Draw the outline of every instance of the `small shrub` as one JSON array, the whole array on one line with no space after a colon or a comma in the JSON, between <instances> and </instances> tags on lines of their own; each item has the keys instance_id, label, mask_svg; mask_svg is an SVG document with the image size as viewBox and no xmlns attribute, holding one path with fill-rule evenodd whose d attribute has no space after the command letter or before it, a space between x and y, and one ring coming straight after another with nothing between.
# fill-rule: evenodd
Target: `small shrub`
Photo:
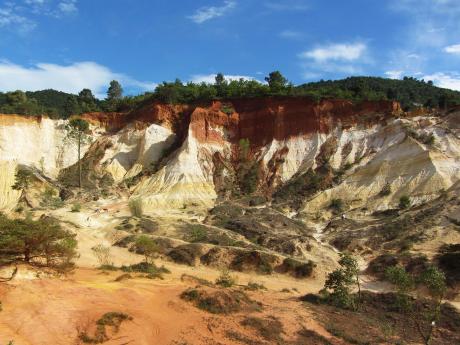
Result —
<instances>
[{"instance_id":1,"label":"small shrub","mask_svg":"<svg viewBox=\"0 0 460 345\"><path fill-rule=\"evenodd\" d=\"M226 104L222 105L221 110L221 111L227 115L231 115L235 112L234 108L231 105Z\"/></svg>"},{"instance_id":2,"label":"small shrub","mask_svg":"<svg viewBox=\"0 0 460 345\"><path fill-rule=\"evenodd\" d=\"M117 267L112 264L107 264L109 265L102 265L98 267L99 270L106 271L117 271L118 269Z\"/></svg>"},{"instance_id":3,"label":"small shrub","mask_svg":"<svg viewBox=\"0 0 460 345\"><path fill-rule=\"evenodd\" d=\"M58 196L57 195L57 191L51 187L46 187L45 190L42 195L42 200L40 204L43 207L49 207L55 209L62 207L64 204L60 197Z\"/></svg>"},{"instance_id":4,"label":"small shrub","mask_svg":"<svg viewBox=\"0 0 460 345\"><path fill-rule=\"evenodd\" d=\"M153 261L158 254L159 250L159 248L155 240L146 235L140 235L136 240L134 245L137 253L140 254L144 255L145 259L145 262L153 265Z\"/></svg>"},{"instance_id":5,"label":"small shrub","mask_svg":"<svg viewBox=\"0 0 460 345\"><path fill-rule=\"evenodd\" d=\"M249 312L254 311L261 311L261 304L250 299L244 292L230 289L223 290L196 288L189 288L180 295L181 299L193 303L198 308L213 314L228 314L245 310Z\"/></svg>"},{"instance_id":6,"label":"small shrub","mask_svg":"<svg viewBox=\"0 0 460 345\"><path fill-rule=\"evenodd\" d=\"M77 203L73 205L71 209L71 212L75 212L74 213L82 211L81 210L81 204Z\"/></svg>"},{"instance_id":7,"label":"small shrub","mask_svg":"<svg viewBox=\"0 0 460 345\"><path fill-rule=\"evenodd\" d=\"M424 136L422 142L426 145L434 145L435 141L435 137L432 132L431 134L427 135Z\"/></svg>"},{"instance_id":8,"label":"small shrub","mask_svg":"<svg viewBox=\"0 0 460 345\"><path fill-rule=\"evenodd\" d=\"M252 291L261 290L267 290L267 288L262 284L257 283L253 282L248 282L248 283L245 289L248 290Z\"/></svg>"},{"instance_id":9,"label":"small shrub","mask_svg":"<svg viewBox=\"0 0 460 345\"><path fill-rule=\"evenodd\" d=\"M330 208L338 212L342 211L344 204L342 199L332 199L330 204L329 207Z\"/></svg>"},{"instance_id":10,"label":"small shrub","mask_svg":"<svg viewBox=\"0 0 460 345\"><path fill-rule=\"evenodd\" d=\"M140 218L143 216L143 207L142 200L139 198L135 199L131 199L129 202L129 208L132 215L132 216Z\"/></svg>"},{"instance_id":11,"label":"small shrub","mask_svg":"<svg viewBox=\"0 0 460 345\"><path fill-rule=\"evenodd\" d=\"M122 265L121 270L125 272L131 272L144 273L147 275L144 277L151 279L163 279L163 274L168 274L172 272L164 266L159 267L151 263L143 262L140 263L128 266L123 266Z\"/></svg>"},{"instance_id":12,"label":"small shrub","mask_svg":"<svg viewBox=\"0 0 460 345\"><path fill-rule=\"evenodd\" d=\"M221 287L227 288L231 287L236 284L236 278L230 274L229 270L228 269L224 269L216 280L216 285L223 286Z\"/></svg>"},{"instance_id":13,"label":"small shrub","mask_svg":"<svg viewBox=\"0 0 460 345\"><path fill-rule=\"evenodd\" d=\"M111 258L111 256L110 247L102 246L104 245L100 244L92 248L92 251L98 262L101 267L104 266L112 266L113 264Z\"/></svg>"},{"instance_id":14,"label":"small shrub","mask_svg":"<svg viewBox=\"0 0 460 345\"><path fill-rule=\"evenodd\" d=\"M207 231L207 229L202 226L198 225L192 225L191 228L189 235L188 233L188 238L189 242L196 243L202 242L200 243L202 243L206 241L208 236Z\"/></svg>"},{"instance_id":15,"label":"small shrub","mask_svg":"<svg viewBox=\"0 0 460 345\"><path fill-rule=\"evenodd\" d=\"M406 195L404 195L400 197L399 202L399 208L401 209L405 209L409 207L410 207L411 203L410 197Z\"/></svg>"}]
</instances>

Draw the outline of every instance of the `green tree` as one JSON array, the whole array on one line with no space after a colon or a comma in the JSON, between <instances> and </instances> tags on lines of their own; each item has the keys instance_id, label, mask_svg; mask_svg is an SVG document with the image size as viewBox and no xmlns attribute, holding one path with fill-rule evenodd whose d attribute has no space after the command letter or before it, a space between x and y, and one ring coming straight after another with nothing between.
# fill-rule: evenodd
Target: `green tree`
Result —
<instances>
[{"instance_id":1,"label":"green tree","mask_svg":"<svg viewBox=\"0 0 460 345\"><path fill-rule=\"evenodd\" d=\"M90 103L95 103L96 101L96 99L90 89L84 88L86 89L82 89L78 95L78 99L83 102Z\"/></svg>"},{"instance_id":2,"label":"green tree","mask_svg":"<svg viewBox=\"0 0 460 345\"><path fill-rule=\"evenodd\" d=\"M356 259L347 253L340 253L340 257L339 264L341 267L328 274L324 287L325 290L331 291L329 297L331 302L335 305L342 308L350 308L357 309L361 302L361 290L359 276L359 267ZM357 286L358 292L358 300L356 301L351 294L353 285Z\"/></svg>"},{"instance_id":3,"label":"green tree","mask_svg":"<svg viewBox=\"0 0 460 345\"><path fill-rule=\"evenodd\" d=\"M18 167L17 166L15 177L15 182L13 186L11 187L15 190L21 190L23 191L28 188L30 184L33 177L33 173L29 170Z\"/></svg>"},{"instance_id":4,"label":"green tree","mask_svg":"<svg viewBox=\"0 0 460 345\"><path fill-rule=\"evenodd\" d=\"M76 249L77 243L75 239L75 235L68 231L61 228L58 223L48 218L42 219L35 221L28 219L20 219L10 220L4 216L0 216L0 262L12 262L18 260L22 260L27 263L43 263L47 266L66 270L73 267L73 259L77 256Z\"/></svg>"},{"instance_id":5,"label":"green tree","mask_svg":"<svg viewBox=\"0 0 460 345\"><path fill-rule=\"evenodd\" d=\"M223 74L222 73L218 73L215 78L215 83L217 86L221 86L225 82L225 78Z\"/></svg>"},{"instance_id":6,"label":"green tree","mask_svg":"<svg viewBox=\"0 0 460 345\"><path fill-rule=\"evenodd\" d=\"M73 95L68 97L64 105L64 117L67 118L73 115L77 115L81 113L81 109L79 104L75 96L74 97Z\"/></svg>"},{"instance_id":7,"label":"green tree","mask_svg":"<svg viewBox=\"0 0 460 345\"><path fill-rule=\"evenodd\" d=\"M81 118L77 118L70 120L66 126L67 134L66 138L71 141L76 142L78 151L78 161L79 183L79 188L82 189L82 173L81 150L81 146L86 143L90 142L90 136L88 135L89 123Z\"/></svg>"},{"instance_id":8,"label":"green tree","mask_svg":"<svg viewBox=\"0 0 460 345\"><path fill-rule=\"evenodd\" d=\"M385 272L385 276L388 281L395 286L397 291L396 306L399 310L403 311L407 311L411 308L409 292L413 290L415 286L413 278L407 273L404 267L400 266L393 266L387 268Z\"/></svg>"},{"instance_id":9,"label":"green tree","mask_svg":"<svg viewBox=\"0 0 460 345\"><path fill-rule=\"evenodd\" d=\"M265 78L265 80L268 84L270 89L273 93L278 93L285 89L288 83L288 80L278 71L274 71L269 74L269 76Z\"/></svg>"},{"instance_id":10,"label":"green tree","mask_svg":"<svg viewBox=\"0 0 460 345\"><path fill-rule=\"evenodd\" d=\"M421 330L421 334L424 339L426 345L430 345L432 341L432 336L441 315L441 311L442 301L444 297L447 290L445 274L434 266L430 266L422 273L420 277L420 281L427 289L432 302L430 311L427 315L427 320L429 324L429 330L427 334L424 334ZM419 327L419 331L423 328Z\"/></svg>"},{"instance_id":11,"label":"green tree","mask_svg":"<svg viewBox=\"0 0 460 345\"><path fill-rule=\"evenodd\" d=\"M153 239L146 235L142 235L137 238L135 243L136 251L140 254L144 255L145 261L145 262L149 264L153 264L153 259L157 256L159 252L159 248L157 243Z\"/></svg>"},{"instance_id":12,"label":"green tree","mask_svg":"<svg viewBox=\"0 0 460 345\"><path fill-rule=\"evenodd\" d=\"M82 89L78 95L78 101L80 105L83 112L87 112L94 111L97 109L97 100L90 89Z\"/></svg>"},{"instance_id":13,"label":"green tree","mask_svg":"<svg viewBox=\"0 0 460 345\"><path fill-rule=\"evenodd\" d=\"M385 273L387 280L393 284L397 290L397 299L396 306L401 310L405 312L411 312L410 314L418 326L418 330L426 345L430 345L432 341L432 336L441 315L441 311L442 301L447 289L445 274L435 267L431 266L424 271L414 280L406 271L404 267L398 266L388 267ZM419 315L413 307L409 294L417 288L416 282L425 287L432 302L427 304L428 308L424 318Z\"/></svg>"},{"instance_id":14,"label":"green tree","mask_svg":"<svg viewBox=\"0 0 460 345\"><path fill-rule=\"evenodd\" d=\"M114 80L113 79L110 83L110 85L107 92L107 100L112 101L116 101L121 100L123 94L123 90L121 85L118 81Z\"/></svg>"}]
</instances>

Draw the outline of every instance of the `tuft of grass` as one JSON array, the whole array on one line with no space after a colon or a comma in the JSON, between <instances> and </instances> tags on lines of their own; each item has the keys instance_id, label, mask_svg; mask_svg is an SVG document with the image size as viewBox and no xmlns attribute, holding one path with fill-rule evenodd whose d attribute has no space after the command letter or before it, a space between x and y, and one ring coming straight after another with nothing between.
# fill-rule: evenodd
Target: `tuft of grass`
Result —
<instances>
[{"instance_id":1,"label":"tuft of grass","mask_svg":"<svg viewBox=\"0 0 460 345\"><path fill-rule=\"evenodd\" d=\"M131 213L134 217L142 218L143 214L143 207L142 200L139 198L135 199L132 199L130 200L128 205Z\"/></svg>"},{"instance_id":2,"label":"tuft of grass","mask_svg":"<svg viewBox=\"0 0 460 345\"><path fill-rule=\"evenodd\" d=\"M232 276L229 271L228 269L223 269L220 275L217 279L216 278L215 284L225 288L229 288L236 284L236 277Z\"/></svg>"},{"instance_id":3,"label":"tuft of grass","mask_svg":"<svg viewBox=\"0 0 460 345\"><path fill-rule=\"evenodd\" d=\"M254 282L248 282L247 287L246 285L245 289L251 291L263 290L267 290L267 288L262 284L261 284Z\"/></svg>"}]
</instances>

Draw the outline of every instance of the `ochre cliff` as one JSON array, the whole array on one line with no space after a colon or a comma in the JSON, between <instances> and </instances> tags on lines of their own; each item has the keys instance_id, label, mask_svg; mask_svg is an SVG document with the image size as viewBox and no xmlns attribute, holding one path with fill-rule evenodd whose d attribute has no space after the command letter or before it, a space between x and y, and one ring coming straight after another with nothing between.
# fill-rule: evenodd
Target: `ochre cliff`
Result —
<instances>
[{"instance_id":1,"label":"ochre cliff","mask_svg":"<svg viewBox=\"0 0 460 345\"><path fill-rule=\"evenodd\" d=\"M459 163L460 145L455 134L445 130L444 120L426 113L419 116L408 116L401 111L398 103L389 101L353 103L345 100L325 100L318 102L304 98L286 98L278 97L213 102L209 104L189 105L170 105L153 102L128 113L90 113L81 116L91 123L93 146L100 140L110 141L96 170L110 172L116 184L136 176L136 185L131 188L132 197L142 200L147 211L162 207L182 207L189 204L212 206L218 196L217 190L233 189L231 185L215 185L216 181L234 181L241 166L238 162L241 139L248 139L252 168L257 170L257 189L270 194L294 176L326 164L332 172L343 170L343 166L352 167L344 173L341 181L309 201L304 211L308 213L327 204L331 198L359 195L359 202L355 200L354 205L362 204L377 194L384 185L391 185L393 192L374 206L383 208L393 204L404 193L415 193L420 200L433 197L441 187L445 189L460 179L458 170L454 167ZM32 166L54 179L62 170L76 163L76 147L65 143L65 120L54 121L44 117L26 117L0 114L0 160ZM428 145L421 139L432 135L436 144ZM17 197L9 191L2 191L0 198ZM1 205L11 205L11 201L2 201Z\"/></svg>"}]
</instances>

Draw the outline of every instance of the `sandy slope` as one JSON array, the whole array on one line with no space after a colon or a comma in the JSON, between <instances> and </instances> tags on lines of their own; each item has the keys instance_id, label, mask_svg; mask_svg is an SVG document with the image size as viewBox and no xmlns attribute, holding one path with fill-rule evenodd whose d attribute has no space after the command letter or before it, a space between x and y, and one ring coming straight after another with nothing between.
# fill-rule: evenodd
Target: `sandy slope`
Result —
<instances>
[{"instance_id":1,"label":"sandy slope","mask_svg":"<svg viewBox=\"0 0 460 345\"><path fill-rule=\"evenodd\" d=\"M113 279L121 273L102 274L99 270L79 269L71 276L65 279L47 278L36 280L18 280L7 286L0 286L0 298L4 305L0 326L0 344L14 339L16 345L78 344L77 336L79 331L91 331L96 320L106 312L115 311L123 312L132 316L133 320L123 324L119 333L105 344L178 344L186 342L188 344L234 344L224 337L226 330L237 330L241 328L238 323L244 315L218 316L201 311L178 298L179 294L193 284L180 281L176 269L171 267L173 274L162 281L139 278L116 283ZM251 297L263 303L264 307L262 312L257 312L253 315L263 317L273 315L283 320L287 337L294 337L295 333L302 327L315 330L320 334L328 336L328 333L312 320L307 309L303 308L300 303L293 298L294 294L277 292L278 279L271 279L274 283L268 292L250 293Z\"/></svg>"}]
</instances>

